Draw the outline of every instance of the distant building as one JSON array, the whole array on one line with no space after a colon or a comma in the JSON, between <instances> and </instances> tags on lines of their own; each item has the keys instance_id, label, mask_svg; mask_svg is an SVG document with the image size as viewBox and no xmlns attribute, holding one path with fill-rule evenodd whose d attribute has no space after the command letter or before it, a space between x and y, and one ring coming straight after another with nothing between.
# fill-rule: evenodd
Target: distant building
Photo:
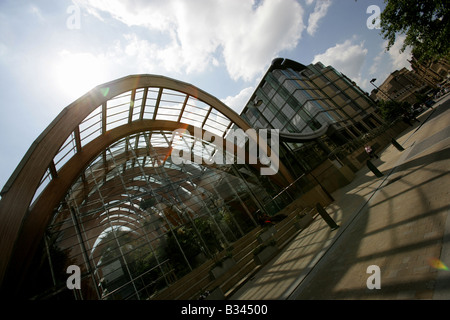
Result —
<instances>
[{"instance_id":1,"label":"distant building","mask_svg":"<svg viewBox=\"0 0 450 320\"><path fill-rule=\"evenodd\" d=\"M450 67L450 61L448 57L437 60L439 61L424 62L420 62L413 56L411 60L410 59L411 66L414 71L423 81L427 83L430 87L437 88L440 83L444 82L448 79L449 75Z\"/></svg>"},{"instance_id":2,"label":"distant building","mask_svg":"<svg viewBox=\"0 0 450 320\"><path fill-rule=\"evenodd\" d=\"M400 102L405 101L412 104L417 102L417 98L416 93L427 87L427 82L413 71L407 70L405 67L400 70L397 70L391 73L378 88L373 90L371 96L375 100L387 100L391 99Z\"/></svg>"}]
</instances>

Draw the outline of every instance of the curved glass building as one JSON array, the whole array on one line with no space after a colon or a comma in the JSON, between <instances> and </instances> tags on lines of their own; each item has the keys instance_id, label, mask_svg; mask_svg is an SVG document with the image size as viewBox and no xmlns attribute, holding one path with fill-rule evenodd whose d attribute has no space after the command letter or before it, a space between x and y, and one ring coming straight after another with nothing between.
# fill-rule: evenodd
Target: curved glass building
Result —
<instances>
[{"instance_id":1,"label":"curved glass building","mask_svg":"<svg viewBox=\"0 0 450 320\"><path fill-rule=\"evenodd\" d=\"M214 97L191 85L161 76L139 75L123 78L97 87L64 109L33 144L3 189L0 205L1 262L2 292L9 295L40 299L149 299L218 254L259 225L259 216L275 214L295 197L286 193L272 202L273 197L294 180L281 163L275 175L262 176L259 171L264 165L258 162L237 161L236 150L246 148L252 138L246 135L250 126L238 115ZM79 267L79 290L69 290L67 283L72 266ZM222 147L230 144L227 134L240 128L241 136L231 139L232 149Z\"/></svg>"}]
</instances>

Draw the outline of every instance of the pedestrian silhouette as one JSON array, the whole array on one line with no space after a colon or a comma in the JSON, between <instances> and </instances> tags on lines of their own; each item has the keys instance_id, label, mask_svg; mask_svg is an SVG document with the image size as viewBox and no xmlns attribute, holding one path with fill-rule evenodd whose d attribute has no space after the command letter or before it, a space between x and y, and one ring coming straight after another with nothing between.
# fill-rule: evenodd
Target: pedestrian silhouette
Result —
<instances>
[{"instance_id":1,"label":"pedestrian silhouette","mask_svg":"<svg viewBox=\"0 0 450 320\"><path fill-rule=\"evenodd\" d=\"M377 158L377 159L379 158L374 152L370 145L366 145L365 148L366 153L368 154L371 159L373 158Z\"/></svg>"}]
</instances>

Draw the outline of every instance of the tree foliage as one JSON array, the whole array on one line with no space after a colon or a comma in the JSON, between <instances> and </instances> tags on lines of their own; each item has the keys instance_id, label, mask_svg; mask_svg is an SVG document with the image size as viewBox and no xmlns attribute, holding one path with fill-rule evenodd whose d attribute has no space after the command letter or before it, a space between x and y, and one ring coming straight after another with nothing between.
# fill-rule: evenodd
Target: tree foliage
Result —
<instances>
[{"instance_id":1,"label":"tree foliage","mask_svg":"<svg viewBox=\"0 0 450 320\"><path fill-rule=\"evenodd\" d=\"M393 121L404 114L409 112L410 106L410 104L406 102L398 102L390 100L386 101L382 100L378 102L378 103L383 119L387 121Z\"/></svg>"},{"instance_id":2,"label":"tree foliage","mask_svg":"<svg viewBox=\"0 0 450 320\"><path fill-rule=\"evenodd\" d=\"M450 51L450 42L448 41L450 37L450 7L447 0L385 0L386 6L381 15L381 33L384 39L388 40L387 51L393 46L399 34L405 34L406 38L401 51L403 52L408 46L411 47L414 55L418 60L423 61L435 60L448 55Z\"/></svg>"}]
</instances>

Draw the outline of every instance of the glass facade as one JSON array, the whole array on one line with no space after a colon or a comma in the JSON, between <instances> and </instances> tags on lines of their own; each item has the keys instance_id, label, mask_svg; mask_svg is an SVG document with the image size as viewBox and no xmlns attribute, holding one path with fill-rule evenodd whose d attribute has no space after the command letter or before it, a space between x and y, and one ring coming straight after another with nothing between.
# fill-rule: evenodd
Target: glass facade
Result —
<instances>
[{"instance_id":1,"label":"glass facade","mask_svg":"<svg viewBox=\"0 0 450 320\"><path fill-rule=\"evenodd\" d=\"M159 132L149 131L127 137L110 146L85 169L83 174L72 186L56 210L46 232L39 257L47 260L39 278L48 280L45 284L39 283L39 292L32 292L40 298L57 298L64 294L73 295L66 287L67 275L65 271L69 265L81 266L83 290L75 291L80 299L146 299L183 276L228 247L234 242L259 225L257 216L262 212L273 215L288 203L274 203L274 207L265 207L279 189L267 181L263 182L253 170L245 165L224 165L214 168L191 163L174 164L167 155L167 144L173 132ZM52 292L46 297L44 288ZM192 141L193 137L185 136L186 141Z\"/></svg>"},{"instance_id":2,"label":"glass facade","mask_svg":"<svg viewBox=\"0 0 450 320\"><path fill-rule=\"evenodd\" d=\"M353 83L346 77L330 66L325 68L320 62L315 65L304 66L297 63L285 66L273 66L267 73L241 115L253 126L257 128L274 128L291 133L306 133L315 131L324 125L330 124L338 128L342 128L348 125L356 115L364 116L374 111L373 101Z\"/></svg>"},{"instance_id":3,"label":"glass facade","mask_svg":"<svg viewBox=\"0 0 450 320\"><path fill-rule=\"evenodd\" d=\"M250 124L257 128L265 128L270 127L291 133L303 133L312 132L318 129L325 123L334 123L339 121L340 117L332 108L326 98L320 98L317 89L300 80L293 70L275 70L266 75L263 85L256 92L255 100L263 102L257 107L251 106L252 100L242 115Z\"/></svg>"},{"instance_id":4,"label":"glass facade","mask_svg":"<svg viewBox=\"0 0 450 320\"><path fill-rule=\"evenodd\" d=\"M333 149L360 136L381 123L380 119L375 113L375 103L357 85L345 76L330 66L326 67L321 62L305 66L289 59L275 59L255 92L241 114L254 128L274 128L280 130L282 139L286 139L283 145L287 154L296 159L303 169L296 173L299 174L310 170L325 160ZM326 127L333 128L319 137L313 134Z\"/></svg>"},{"instance_id":5,"label":"glass facade","mask_svg":"<svg viewBox=\"0 0 450 320\"><path fill-rule=\"evenodd\" d=\"M150 299L229 247L238 240L261 225L261 217L274 215L293 201L295 195L287 192L277 197L284 188L267 176L262 176L256 167L235 161L237 157L228 150L187 131L153 129L149 127L144 130L132 130L104 148L100 148L71 185L49 215L49 222L25 277L26 286L21 289L20 296L30 299ZM225 114L204 101L186 93L159 87L144 87L131 90L108 99L90 113L67 138L53 158L53 165L47 169L33 198L31 207L39 206L46 191L81 152L101 141L104 137L141 123L164 125L171 123L173 128L200 128L214 135L215 139L227 139L228 130L239 127ZM81 274L81 290L71 290L67 285L69 266L79 266ZM174 152L188 151L204 161L175 161ZM231 160L217 163L209 161L214 157ZM245 135L237 139L236 145L245 145Z\"/></svg>"}]
</instances>

